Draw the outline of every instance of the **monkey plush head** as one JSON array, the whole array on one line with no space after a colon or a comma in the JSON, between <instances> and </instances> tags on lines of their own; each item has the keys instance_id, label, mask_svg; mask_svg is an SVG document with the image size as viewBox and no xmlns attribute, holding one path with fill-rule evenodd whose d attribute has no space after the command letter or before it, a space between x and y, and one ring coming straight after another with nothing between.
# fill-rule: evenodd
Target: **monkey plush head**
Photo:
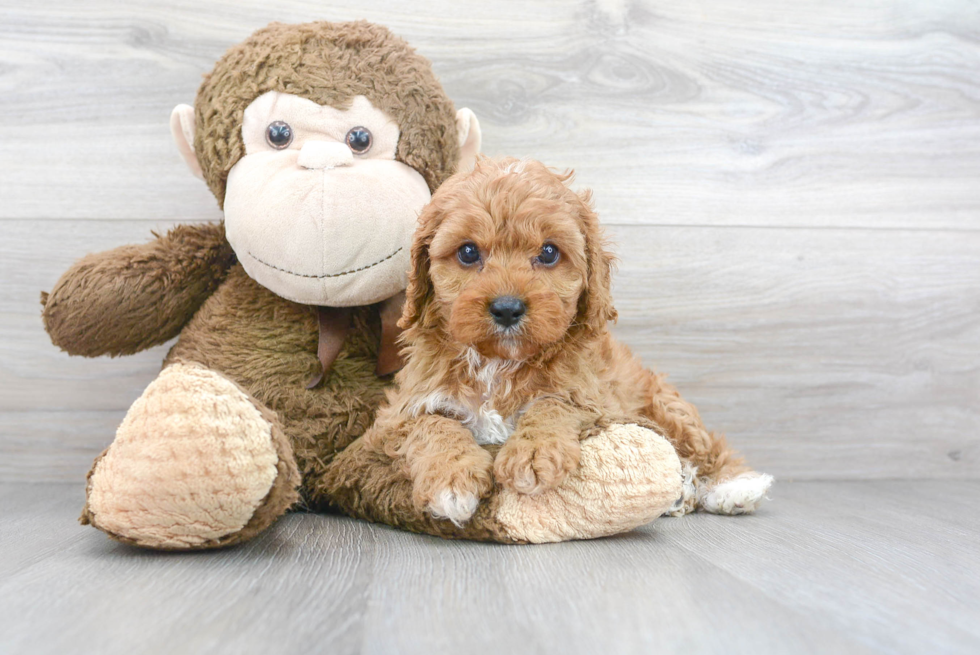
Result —
<instances>
[{"instance_id":1,"label":"monkey plush head","mask_svg":"<svg viewBox=\"0 0 980 655\"><path fill-rule=\"evenodd\" d=\"M270 24L228 51L202 83L194 107L179 105L171 115L171 128L181 153L193 172L206 181L224 211L227 238L248 275L276 294L299 303L333 308L371 304L395 296L405 288L411 238L418 214L436 188L456 170L471 168L481 144L477 118L467 108L456 112L425 59L383 27L360 21L351 23Z\"/></svg>"}]
</instances>

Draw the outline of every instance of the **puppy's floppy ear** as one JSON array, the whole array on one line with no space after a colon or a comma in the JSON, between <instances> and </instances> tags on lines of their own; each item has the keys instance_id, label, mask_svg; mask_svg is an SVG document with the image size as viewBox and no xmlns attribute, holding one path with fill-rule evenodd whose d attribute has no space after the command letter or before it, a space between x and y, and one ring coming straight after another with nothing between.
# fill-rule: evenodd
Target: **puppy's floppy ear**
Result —
<instances>
[{"instance_id":1,"label":"puppy's floppy ear","mask_svg":"<svg viewBox=\"0 0 980 655\"><path fill-rule=\"evenodd\" d=\"M411 264L406 292L406 299L402 316L398 323L399 328L408 329L420 324L424 326L428 325L428 309L434 294L430 274L429 248L436 231L441 223L443 214L434 203L430 202L419 216L418 226L414 234L411 249Z\"/></svg>"},{"instance_id":2,"label":"puppy's floppy ear","mask_svg":"<svg viewBox=\"0 0 980 655\"><path fill-rule=\"evenodd\" d=\"M591 191L587 190L577 195L579 213L586 244L587 271L586 287L579 300L577 323L586 326L593 334L600 334L605 330L608 322L616 320L618 314L614 307L611 292L611 273L616 258L606 249L607 244L596 213L592 208Z\"/></svg>"}]
</instances>

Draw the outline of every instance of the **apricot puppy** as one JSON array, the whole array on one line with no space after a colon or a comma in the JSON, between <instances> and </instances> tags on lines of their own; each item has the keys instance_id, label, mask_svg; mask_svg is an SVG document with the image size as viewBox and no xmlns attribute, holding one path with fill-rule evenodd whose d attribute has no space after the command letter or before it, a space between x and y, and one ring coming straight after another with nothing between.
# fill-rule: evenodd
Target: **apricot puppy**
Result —
<instances>
[{"instance_id":1,"label":"apricot puppy","mask_svg":"<svg viewBox=\"0 0 980 655\"><path fill-rule=\"evenodd\" d=\"M685 493L672 512L680 514L696 509L733 514L754 511L773 479L750 471L722 439L705 430L694 407L680 398L676 390L643 366L607 329L615 314L610 291L611 261L588 193L579 196L567 187L571 174L558 175L536 161L481 159L473 172L454 176L441 187L420 217L412 248L412 268L401 326L408 361L375 424L374 438L389 438L385 451L402 458L417 507L460 524L470 519L479 502L497 483L529 495L552 489L579 465L579 439L602 418L644 418L657 424L674 445L686 469Z\"/></svg>"}]
</instances>

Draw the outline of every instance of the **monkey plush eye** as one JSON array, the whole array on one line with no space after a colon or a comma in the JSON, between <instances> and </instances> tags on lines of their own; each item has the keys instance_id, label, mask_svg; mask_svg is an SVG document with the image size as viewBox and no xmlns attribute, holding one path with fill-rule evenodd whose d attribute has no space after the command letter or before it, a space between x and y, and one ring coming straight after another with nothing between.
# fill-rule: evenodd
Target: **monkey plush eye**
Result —
<instances>
[{"instance_id":1,"label":"monkey plush eye","mask_svg":"<svg viewBox=\"0 0 980 655\"><path fill-rule=\"evenodd\" d=\"M370 150L373 140L371 133L367 128L361 127L354 127L346 134L346 143L355 154L364 154Z\"/></svg>"},{"instance_id":2,"label":"monkey plush eye","mask_svg":"<svg viewBox=\"0 0 980 655\"><path fill-rule=\"evenodd\" d=\"M284 149L289 146L293 139L293 133L291 127L286 123L282 121L276 121L269 124L266 130L266 139L269 145L276 149Z\"/></svg>"},{"instance_id":3,"label":"monkey plush eye","mask_svg":"<svg viewBox=\"0 0 980 655\"><path fill-rule=\"evenodd\" d=\"M548 266L554 265L559 260L560 254L559 250L554 244L547 243L542 246L540 253L536 259L542 264Z\"/></svg>"},{"instance_id":4,"label":"monkey plush eye","mask_svg":"<svg viewBox=\"0 0 980 655\"><path fill-rule=\"evenodd\" d=\"M466 243L459 247L457 254L458 260L463 264L468 266L474 264L480 260L480 253L478 247L472 243Z\"/></svg>"}]
</instances>

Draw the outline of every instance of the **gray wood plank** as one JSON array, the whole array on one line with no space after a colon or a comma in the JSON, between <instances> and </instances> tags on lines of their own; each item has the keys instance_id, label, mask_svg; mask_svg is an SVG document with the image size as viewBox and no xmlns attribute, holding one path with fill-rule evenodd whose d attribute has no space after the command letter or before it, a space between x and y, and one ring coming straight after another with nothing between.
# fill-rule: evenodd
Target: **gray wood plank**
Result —
<instances>
[{"instance_id":1,"label":"gray wood plank","mask_svg":"<svg viewBox=\"0 0 980 655\"><path fill-rule=\"evenodd\" d=\"M612 229L623 260L615 280L615 294L622 318L616 332L647 364L670 374L681 390L698 405L707 424L725 432L757 465L797 479L919 477L979 477L980 461L980 285L968 279L980 273L979 242L972 233L867 230L645 229Z\"/></svg>"},{"instance_id":2,"label":"gray wood plank","mask_svg":"<svg viewBox=\"0 0 980 655\"><path fill-rule=\"evenodd\" d=\"M976 481L879 481L854 483L785 483L757 516L736 518L701 515L662 520L629 534L598 541L522 547L441 541L337 517L299 514L288 516L256 541L228 551L193 554L155 554L115 544L96 531L73 523L81 490L78 485L0 485L0 651L14 653L214 652L220 648L232 652L431 653L649 653L924 652L969 653L979 648L977 544L980 525L961 514L974 505L980 489Z\"/></svg>"},{"instance_id":3,"label":"gray wood plank","mask_svg":"<svg viewBox=\"0 0 980 655\"><path fill-rule=\"evenodd\" d=\"M0 651L7 653L127 653L300 652L299 645L314 653L329 645L331 652L354 653L364 631L364 590L371 572L371 525L347 521L334 530L337 518L293 515L247 547L220 552L169 555L136 550L110 541L75 522L80 487L66 486L55 492L62 501L58 509L41 514L16 512L11 527L25 537L14 543L3 543L5 567L14 571L0 577L1 604L13 612L0 620ZM55 519L39 530L36 524L40 515ZM45 490L37 486L29 495L45 497ZM5 506L21 499L21 495L5 499ZM47 539L44 551L36 548L41 539Z\"/></svg>"},{"instance_id":4,"label":"gray wood plank","mask_svg":"<svg viewBox=\"0 0 980 655\"><path fill-rule=\"evenodd\" d=\"M980 477L980 323L977 318L980 307L980 235L974 233L862 230L742 229L617 226L610 230L621 259L615 291L621 319L615 331L648 365L665 372L700 408L707 425L725 432L756 466L782 478L811 479ZM127 407L158 372L165 346L127 359L69 358L51 345L40 326L38 291L50 288L69 262L85 253L149 237L143 221L7 221L2 224L11 238L0 244L0 279L12 281L0 303L0 475L11 480L76 480L86 472L92 456L108 443Z\"/></svg>"},{"instance_id":5,"label":"gray wood plank","mask_svg":"<svg viewBox=\"0 0 980 655\"><path fill-rule=\"evenodd\" d=\"M769 512L748 519L749 527L734 522L718 524L699 514L689 523L690 531L671 544L684 548L763 592L766 596L817 620L835 623L839 632L884 652L975 652L980 646L980 580L976 573L978 564L976 503L980 496L980 483L882 481L868 484L850 482L782 485Z\"/></svg>"},{"instance_id":6,"label":"gray wood plank","mask_svg":"<svg viewBox=\"0 0 980 655\"><path fill-rule=\"evenodd\" d=\"M192 2L86 2L84 13L62 0L41 5L6 3L0 23L0 62L3 68L0 120L9 127L0 143L0 218L197 219L219 216L204 186L185 172L168 138L167 119L174 104L191 101L200 77L226 48L269 21L342 20L362 17L387 24L431 58L450 96L482 117L487 153L536 157L556 166L578 168L581 183L601 190L599 204L610 221L629 224L863 226L978 229L980 156L980 17L969 0L859 3L853 7L813 0L795 3L791 12L771 0L743 5L715 2L671 6L650 2L501 2L464 6L440 0L411 4L341 0L332 3Z\"/></svg>"},{"instance_id":7,"label":"gray wood plank","mask_svg":"<svg viewBox=\"0 0 980 655\"><path fill-rule=\"evenodd\" d=\"M365 653L407 653L444 652L607 653L642 654L664 652L721 653L800 652L862 652L860 645L846 635L835 634L802 614L790 613L746 584L671 545L652 529L617 539L525 548L446 544L430 539L418 544L409 536L385 542L387 549L379 550L367 624L375 628L366 634ZM701 603L703 598L711 598L710 608Z\"/></svg>"}]
</instances>

